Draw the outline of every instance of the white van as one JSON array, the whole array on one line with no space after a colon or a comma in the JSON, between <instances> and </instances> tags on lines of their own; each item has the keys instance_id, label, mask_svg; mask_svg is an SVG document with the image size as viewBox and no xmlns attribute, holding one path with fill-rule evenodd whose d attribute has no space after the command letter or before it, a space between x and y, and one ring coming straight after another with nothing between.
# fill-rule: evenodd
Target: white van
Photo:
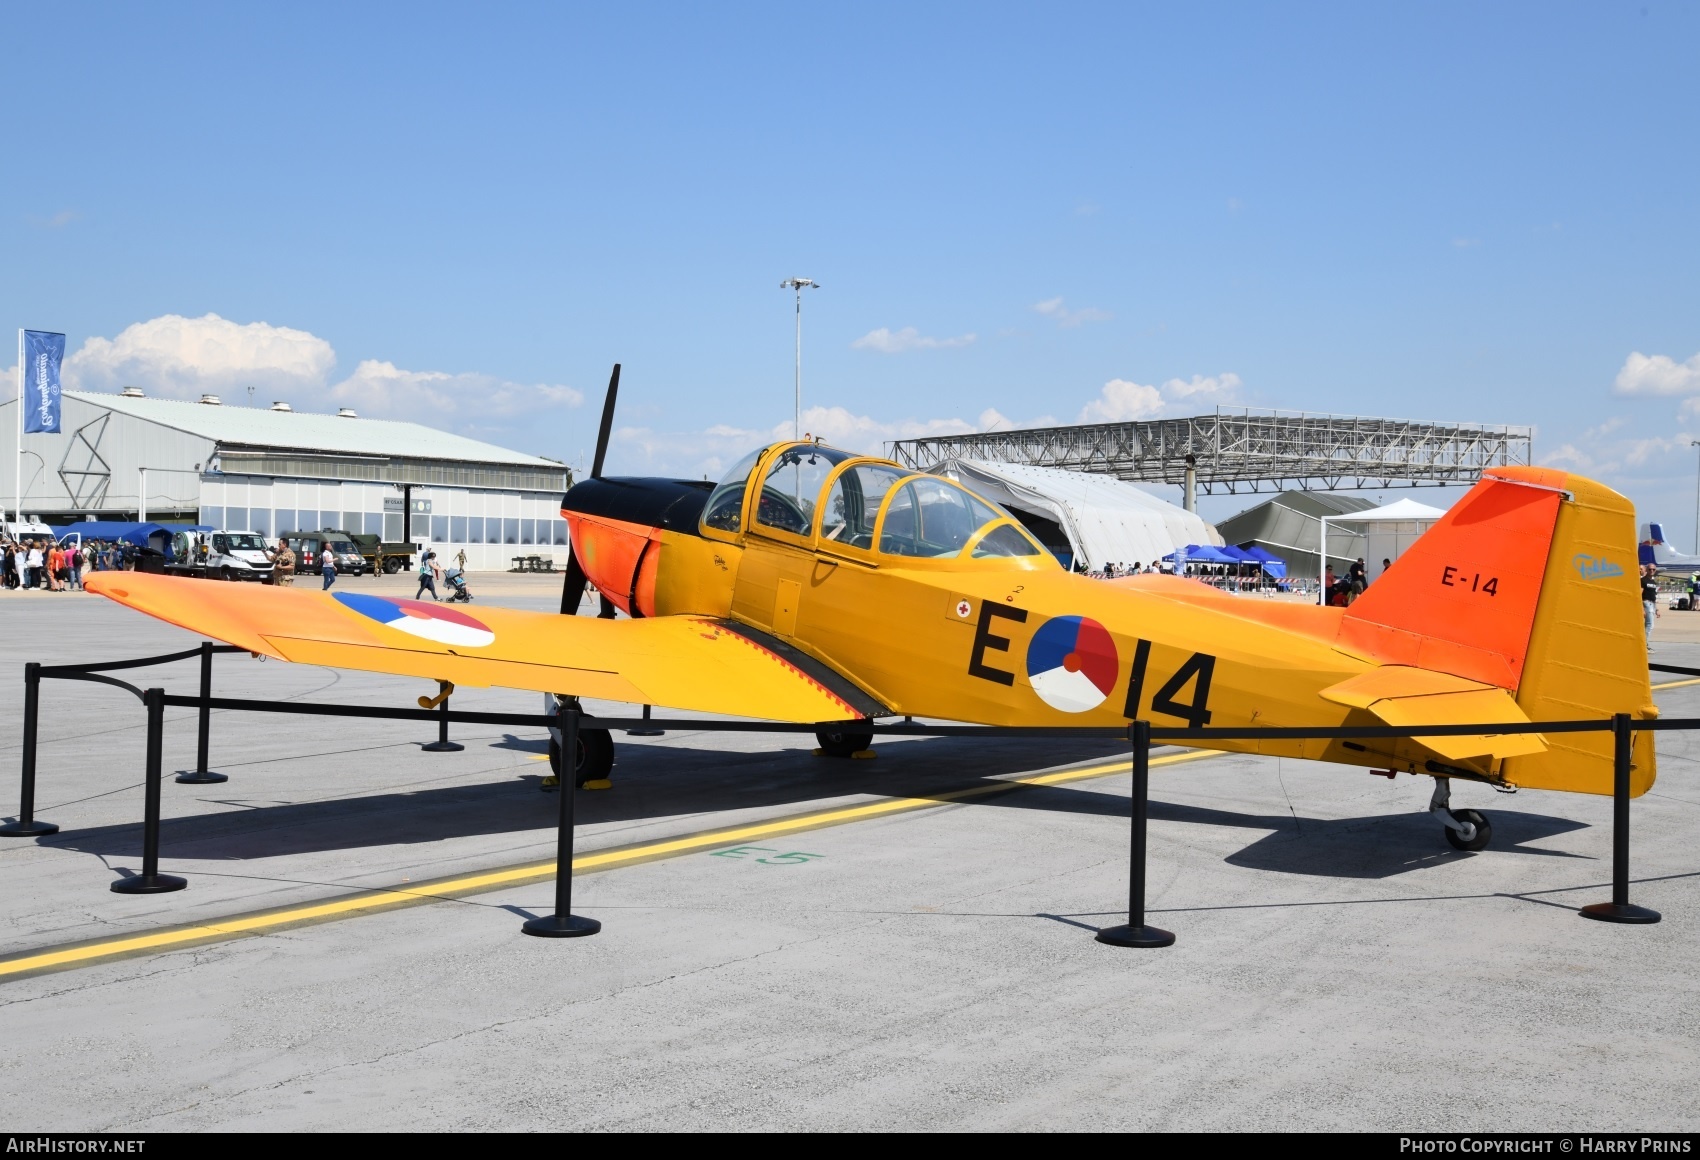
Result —
<instances>
[{"instance_id":1,"label":"white van","mask_svg":"<svg viewBox=\"0 0 1700 1160\"><path fill-rule=\"evenodd\" d=\"M165 568L168 574L232 581L243 580L272 583L274 570L265 539L257 533L249 531L178 531L172 535L170 559Z\"/></svg>"}]
</instances>

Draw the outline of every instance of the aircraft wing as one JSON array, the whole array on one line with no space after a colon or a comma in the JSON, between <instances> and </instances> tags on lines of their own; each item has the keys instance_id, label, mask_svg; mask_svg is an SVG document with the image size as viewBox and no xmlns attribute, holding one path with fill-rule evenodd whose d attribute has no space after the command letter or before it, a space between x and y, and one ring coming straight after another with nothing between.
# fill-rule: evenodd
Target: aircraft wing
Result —
<instances>
[{"instance_id":1,"label":"aircraft wing","mask_svg":"<svg viewBox=\"0 0 1700 1160\"><path fill-rule=\"evenodd\" d=\"M779 642L764 642L713 619L689 616L610 620L490 607L467 612L466 606L416 601L359 592L321 592L124 572L102 572L86 576L85 588L157 618L262 655L288 661L411 676L469 686L497 686L801 723L840 721L868 716L870 701L829 672L806 672L807 659L781 655Z\"/></svg>"},{"instance_id":2,"label":"aircraft wing","mask_svg":"<svg viewBox=\"0 0 1700 1160\"><path fill-rule=\"evenodd\" d=\"M1408 666L1391 665L1373 669L1323 690L1321 696L1336 703L1366 710L1390 726L1528 723L1529 719L1505 689L1435 671ZM1415 741L1454 762L1485 756L1504 758L1544 753L1548 746L1538 733L1419 737Z\"/></svg>"}]
</instances>

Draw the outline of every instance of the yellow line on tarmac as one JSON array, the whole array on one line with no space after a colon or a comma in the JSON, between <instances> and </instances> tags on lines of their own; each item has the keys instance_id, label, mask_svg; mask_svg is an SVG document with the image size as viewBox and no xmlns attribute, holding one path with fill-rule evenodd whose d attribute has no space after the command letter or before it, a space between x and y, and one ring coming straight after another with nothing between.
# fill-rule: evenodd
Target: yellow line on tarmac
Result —
<instances>
[{"instance_id":1,"label":"yellow line on tarmac","mask_svg":"<svg viewBox=\"0 0 1700 1160\"><path fill-rule=\"evenodd\" d=\"M1651 685L1653 691L1700 684L1700 678L1693 678Z\"/></svg>"},{"instance_id":2,"label":"yellow line on tarmac","mask_svg":"<svg viewBox=\"0 0 1700 1160\"><path fill-rule=\"evenodd\" d=\"M319 922L549 879L555 875L556 861L550 860L390 889L366 891L341 899L254 912L196 924L0 956L0 980L32 972L90 964L97 961L217 941L293 925ZM1124 761L1027 777L997 780L928 798L894 798L862 805L821 811L575 856L574 873L609 869L767 837L774 837L948 804L1022 787L1045 787L1129 770L1130 764ZM1152 758L1153 767L1223 755L1217 751L1195 750Z\"/></svg>"}]
</instances>

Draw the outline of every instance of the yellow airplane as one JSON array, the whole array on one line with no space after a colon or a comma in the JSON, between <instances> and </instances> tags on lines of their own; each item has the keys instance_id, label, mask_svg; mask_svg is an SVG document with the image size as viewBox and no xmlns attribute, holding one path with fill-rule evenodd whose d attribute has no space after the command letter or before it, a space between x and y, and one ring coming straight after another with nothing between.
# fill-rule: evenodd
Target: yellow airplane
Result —
<instances>
[{"instance_id":1,"label":"yellow airplane","mask_svg":"<svg viewBox=\"0 0 1700 1160\"><path fill-rule=\"evenodd\" d=\"M134 573L94 573L87 589L212 638L288 661L797 723L819 723L822 753L849 757L871 743L867 723L895 715L1002 726L1155 724L1223 727L1490 724L1656 714L1646 666L1632 504L1602 485L1558 469L1493 468L1348 609L1239 597L1178 576L1140 575L1107 582L1069 573L1007 513L955 482L813 442L778 442L746 457L718 483L601 476L613 399L612 385L592 475L563 498L572 543L562 613L460 608L368 594L225 585ZM1485 847L1492 829L1477 810L1450 810L1450 779L1607 795L1613 787L1609 733L1498 734L1377 740L1201 741L1202 746L1435 776L1431 808L1458 849ZM605 731L585 730L573 770L578 783L607 777L614 749ZM1643 794L1656 776L1651 733L1635 733L1631 793ZM603 617L575 616L588 584L601 594Z\"/></svg>"}]
</instances>

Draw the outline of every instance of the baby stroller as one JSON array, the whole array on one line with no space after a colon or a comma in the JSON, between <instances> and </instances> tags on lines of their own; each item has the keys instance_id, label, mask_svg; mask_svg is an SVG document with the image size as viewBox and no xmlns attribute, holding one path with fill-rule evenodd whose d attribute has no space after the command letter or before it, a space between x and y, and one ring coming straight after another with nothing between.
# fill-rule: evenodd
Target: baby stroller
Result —
<instances>
[{"instance_id":1,"label":"baby stroller","mask_svg":"<svg viewBox=\"0 0 1700 1160\"><path fill-rule=\"evenodd\" d=\"M450 595L446 598L446 602L471 602L473 597L466 583L461 568L451 568L444 572L444 579L450 590Z\"/></svg>"}]
</instances>

